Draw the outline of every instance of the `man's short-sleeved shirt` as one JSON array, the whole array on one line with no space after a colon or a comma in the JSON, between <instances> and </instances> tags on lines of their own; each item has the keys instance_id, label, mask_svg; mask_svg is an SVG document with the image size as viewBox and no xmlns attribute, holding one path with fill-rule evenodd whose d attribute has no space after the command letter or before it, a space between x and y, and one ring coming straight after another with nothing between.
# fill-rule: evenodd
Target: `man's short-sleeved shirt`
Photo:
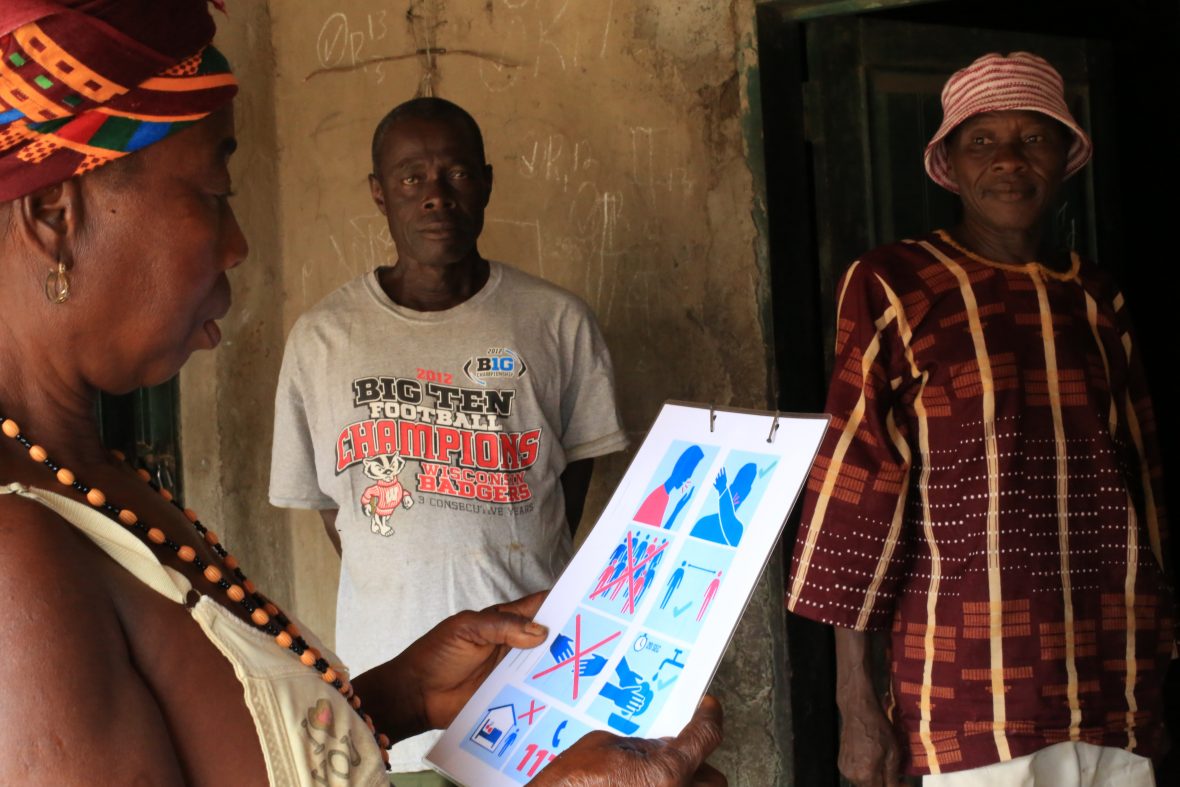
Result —
<instances>
[{"instance_id":1,"label":"man's short-sleeved shirt","mask_svg":"<svg viewBox=\"0 0 1180 787\"><path fill-rule=\"evenodd\" d=\"M788 608L809 618L856 629L892 629L894 717L904 733L911 773L958 771L1016 757L1071 738L1151 755L1160 721L1160 690L1173 644L1173 601L1164 571L1167 534L1152 410L1121 294L1096 267L1075 256L1070 271L989 262L962 249L941 233L876 249L855 262L840 282L836 356L827 409L834 416L810 478L788 583Z\"/></svg>"},{"instance_id":2,"label":"man's short-sleeved shirt","mask_svg":"<svg viewBox=\"0 0 1180 787\"><path fill-rule=\"evenodd\" d=\"M466 608L478 609L550 587L572 554L559 477L569 463L622 449L627 442L617 414L609 354L591 311L580 299L557 287L493 260L486 285L468 301L443 312L417 312L392 303L372 272L338 289L297 321L288 340L277 392L270 497L275 506L337 510L343 553L337 608L337 651L356 674L391 658L444 617ZM424 744L416 754L395 753L394 769L417 769Z\"/></svg>"}]
</instances>

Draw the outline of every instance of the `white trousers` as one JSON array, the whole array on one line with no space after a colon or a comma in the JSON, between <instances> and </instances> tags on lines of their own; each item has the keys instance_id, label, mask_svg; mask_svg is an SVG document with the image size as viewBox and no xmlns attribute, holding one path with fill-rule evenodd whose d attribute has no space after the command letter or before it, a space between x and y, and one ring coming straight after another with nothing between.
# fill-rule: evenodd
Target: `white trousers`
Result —
<instances>
[{"instance_id":1,"label":"white trousers","mask_svg":"<svg viewBox=\"0 0 1180 787\"><path fill-rule=\"evenodd\" d=\"M1097 746L1081 742L1063 742L1015 759L973 769L944 774L923 776L922 787L1156 787L1150 760L1121 749Z\"/></svg>"}]
</instances>

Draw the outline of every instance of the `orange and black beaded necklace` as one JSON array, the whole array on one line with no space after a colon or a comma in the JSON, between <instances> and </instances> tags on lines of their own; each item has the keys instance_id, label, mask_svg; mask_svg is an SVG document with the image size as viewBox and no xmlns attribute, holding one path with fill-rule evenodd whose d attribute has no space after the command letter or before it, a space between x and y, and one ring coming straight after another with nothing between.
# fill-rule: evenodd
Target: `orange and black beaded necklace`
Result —
<instances>
[{"instance_id":1,"label":"orange and black beaded necklace","mask_svg":"<svg viewBox=\"0 0 1180 787\"><path fill-rule=\"evenodd\" d=\"M370 715L363 710L361 700L349 682L335 671L318 650L307 643L297 625L290 620L275 603L260 593L213 531L204 525L193 510L184 506L166 489L155 483L147 470L140 468L135 472L151 488L184 514L202 540L214 551L230 574L204 560L193 547L176 542L160 529L146 525L131 509L120 507L111 502L100 489L86 485L71 471L53 460L46 450L23 434L17 422L0 414L0 432L23 446L32 460L45 466L63 486L69 487L84 497L90 506L134 532L141 540L170 550L181 563L191 564L199 570L206 581L223 591L229 599L243 608L256 628L270 636L279 647L292 653L305 665L319 673L322 680L337 690L364 721L379 745L387 770L389 766L388 750L392 744L385 734L377 732ZM113 455L122 462L126 458L116 450Z\"/></svg>"}]
</instances>

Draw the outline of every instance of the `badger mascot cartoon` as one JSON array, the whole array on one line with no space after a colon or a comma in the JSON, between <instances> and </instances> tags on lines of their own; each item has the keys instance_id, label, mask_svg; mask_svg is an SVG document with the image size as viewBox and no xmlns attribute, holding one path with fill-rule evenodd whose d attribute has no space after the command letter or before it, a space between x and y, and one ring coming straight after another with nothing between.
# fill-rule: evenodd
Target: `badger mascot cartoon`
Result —
<instances>
[{"instance_id":1,"label":"badger mascot cartoon","mask_svg":"<svg viewBox=\"0 0 1180 787\"><path fill-rule=\"evenodd\" d=\"M394 532L389 520L400 506L408 510L414 503L413 499L396 478L405 465L406 460L396 453L363 460L363 470L366 476L376 482L364 490L360 499L361 508L371 517L371 532L386 536L391 536Z\"/></svg>"}]
</instances>

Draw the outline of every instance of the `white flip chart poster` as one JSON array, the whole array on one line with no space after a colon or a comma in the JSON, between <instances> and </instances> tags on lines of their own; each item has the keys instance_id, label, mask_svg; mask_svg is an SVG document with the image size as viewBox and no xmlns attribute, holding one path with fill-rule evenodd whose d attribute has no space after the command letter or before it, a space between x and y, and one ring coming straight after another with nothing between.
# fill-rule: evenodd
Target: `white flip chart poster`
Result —
<instances>
[{"instance_id":1,"label":"white flip chart poster","mask_svg":"<svg viewBox=\"0 0 1180 787\"><path fill-rule=\"evenodd\" d=\"M714 673L811 467L827 424L827 417L710 409L706 406L666 403L597 523L547 598L535 619L550 628L548 640L536 649L511 651L467 704L428 755L428 762L452 780L465 785L512 786L527 783L559 754L593 728L628 736L659 737L677 734L689 720Z\"/></svg>"}]
</instances>

